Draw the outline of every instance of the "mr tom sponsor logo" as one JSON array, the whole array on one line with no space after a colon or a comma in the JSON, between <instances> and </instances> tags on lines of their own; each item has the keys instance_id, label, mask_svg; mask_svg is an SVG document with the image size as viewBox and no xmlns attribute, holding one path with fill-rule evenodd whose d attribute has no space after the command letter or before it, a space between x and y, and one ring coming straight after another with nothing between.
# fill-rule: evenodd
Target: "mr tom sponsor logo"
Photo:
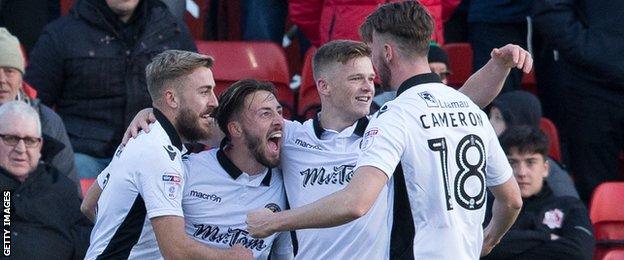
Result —
<instances>
[{"instance_id":1,"label":"mr tom sponsor logo","mask_svg":"<svg viewBox=\"0 0 624 260\"><path fill-rule=\"evenodd\" d=\"M332 172L327 172L325 167L315 168L309 168L299 173L303 176L303 182L302 184L304 188L308 185L324 185L335 184L344 185L350 182L353 175L353 169L356 165L342 165L338 166L334 166Z\"/></svg>"},{"instance_id":2,"label":"mr tom sponsor logo","mask_svg":"<svg viewBox=\"0 0 624 260\"><path fill-rule=\"evenodd\" d=\"M255 239L249 236L249 232L243 229L233 228L227 228L227 231L221 231L221 227L207 224L192 224L196 229L192 236L215 243L223 244L231 246L239 244L249 249L258 251L262 251L268 247L263 239Z\"/></svg>"}]
</instances>

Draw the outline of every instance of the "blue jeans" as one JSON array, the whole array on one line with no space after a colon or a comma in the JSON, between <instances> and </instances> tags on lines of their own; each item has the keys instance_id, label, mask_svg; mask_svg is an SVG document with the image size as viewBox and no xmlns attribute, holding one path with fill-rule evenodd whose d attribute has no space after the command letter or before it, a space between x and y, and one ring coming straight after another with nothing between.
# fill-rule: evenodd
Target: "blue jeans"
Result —
<instances>
[{"instance_id":1,"label":"blue jeans","mask_svg":"<svg viewBox=\"0 0 624 260\"><path fill-rule=\"evenodd\" d=\"M80 153L74 153L74 158L79 179L88 178L96 178L108 165L111 162L112 158L98 158L88 155Z\"/></svg>"}]
</instances>

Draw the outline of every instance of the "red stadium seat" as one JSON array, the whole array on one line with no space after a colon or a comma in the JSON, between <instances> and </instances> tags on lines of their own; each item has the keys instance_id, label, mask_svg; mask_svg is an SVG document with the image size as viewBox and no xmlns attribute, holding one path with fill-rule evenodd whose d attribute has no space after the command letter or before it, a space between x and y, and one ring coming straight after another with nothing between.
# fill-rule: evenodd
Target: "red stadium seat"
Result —
<instances>
[{"instance_id":1,"label":"red stadium seat","mask_svg":"<svg viewBox=\"0 0 624 260\"><path fill-rule=\"evenodd\" d=\"M60 0L61 17L62 16L64 16L68 14L75 0Z\"/></svg>"},{"instance_id":2,"label":"red stadium seat","mask_svg":"<svg viewBox=\"0 0 624 260\"><path fill-rule=\"evenodd\" d=\"M608 250L619 249L624 249L624 207L620 206L621 201L624 197L624 182L606 182L598 186L594 191L590 205L590 218L593 224L596 243L596 250L594 259L601 259L606 254Z\"/></svg>"},{"instance_id":3,"label":"red stadium seat","mask_svg":"<svg viewBox=\"0 0 624 260\"><path fill-rule=\"evenodd\" d=\"M461 87L472 74L472 70L473 54L471 47L469 43L450 43L441 47L447 52L449 59L449 66L452 73L448 79L448 85L458 88Z\"/></svg>"},{"instance_id":4,"label":"red stadium seat","mask_svg":"<svg viewBox=\"0 0 624 260\"><path fill-rule=\"evenodd\" d=\"M624 249L617 249L613 250L610 250L606 253L602 259L603 260L623 260L624 258Z\"/></svg>"},{"instance_id":5,"label":"red stadium seat","mask_svg":"<svg viewBox=\"0 0 624 260\"><path fill-rule=\"evenodd\" d=\"M558 162L562 162L562 158L559 138L558 131L556 127L552 121L546 118L542 117L540 121L540 128L548 137L550 141L549 156L558 161Z\"/></svg>"},{"instance_id":6,"label":"red stadium seat","mask_svg":"<svg viewBox=\"0 0 624 260\"><path fill-rule=\"evenodd\" d=\"M276 87L278 93L277 97L284 108L284 118L290 118L296 114L294 103L294 92L289 88L290 81L288 67L283 49L274 43L270 42L231 42L209 41L195 41L199 52L214 57L215 63L212 69L215 79L217 85L215 91L218 96L221 93L236 81L250 78L259 80L272 82Z\"/></svg>"},{"instance_id":7,"label":"red stadium seat","mask_svg":"<svg viewBox=\"0 0 624 260\"><path fill-rule=\"evenodd\" d=\"M89 188L95 181L95 179L93 178L83 178L85 179L80 179L80 183L83 196L86 196L87 192Z\"/></svg>"},{"instance_id":8,"label":"red stadium seat","mask_svg":"<svg viewBox=\"0 0 624 260\"><path fill-rule=\"evenodd\" d=\"M535 95L537 95L537 88L536 81L533 69L529 74L523 74L521 84L522 89L526 91L530 92Z\"/></svg>"},{"instance_id":9,"label":"red stadium seat","mask_svg":"<svg viewBox=\"0 0 624 260\"><path fill-rule=\"evenodd\" d=\"M302 81L299 91L298 115L303 119L308 119L313 117L317 109L320 108L320 101L319 96L317 90L315 81L313 77L312 62L313 56L316 51L316 47L310 47L307 51L305 55L304 63L302 71Z\"/></svg>"}]
</instances>

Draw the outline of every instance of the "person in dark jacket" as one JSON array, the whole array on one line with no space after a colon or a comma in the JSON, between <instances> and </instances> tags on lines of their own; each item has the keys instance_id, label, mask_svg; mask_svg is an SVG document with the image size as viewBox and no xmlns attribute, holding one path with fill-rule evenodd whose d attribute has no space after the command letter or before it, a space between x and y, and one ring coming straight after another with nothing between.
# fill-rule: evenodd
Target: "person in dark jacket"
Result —
<instances>
[{"instance_id":1,"label":"person in dark jacket","mask_svg":"<svg viewBox=\"0 0 624 260\"><path fill-rule=\"evenodd\" d=\"M537 97L528 92L520 90L516 90L502 94L493 101L489 113L490 121L495 131L499 137L509 128L522 125L530 126L540 130L540 121L542 117L542 113L541 104ZM569 174L557 161L547 156L547 160L549 164L549 173L546 179L549 183L550 187L556 196L571 196L579 199L579 195Z\"/></svg>"},{"instance_id":2,"label":"person in dark jacket","mask_svg":"<svg viewBox=\"0 0 624 260\"><path fill-rule=\"evenodd\" d=\"M74 162L73 151L63 123L60 117L50 108L40 103L38 99L29 97L23 90L29 86L23 81L24 64L24 60L19 47L19 41L4 28L0 28L0 106L5 103L10 101L19 100L28 103L38 112L42 126L43 137L45 140L42 150L42 160L48 163L70 178L75 184L80 193L80 184L77 178L76 168ZM53 139L58 142L62 143L63 149L57 153L49 153L49 139Z\"/></svg>"},{"instance_id":3,"label":"person in dark jacket","mask_svg":"<svg viewBox=\"0 0 624 260\"><path fill-rule=\"evenodd\" d=\"M39 91L39 96L44 104L55 107L66 125L69 137L74 149L78 175L82 178L94 178L108 163L121 139L125 128L138 111L151 105L145 81L145 67L156 54L168 49L175 49L195 51L196 49L186 26L172 15L164 4L157 0L137 0L131 1L109 0L81 0L76 2L68 16L62 17L48 25L45 29L30 55L30 62L24 79Z\"/></svg>"},{"instance_id":4,"label":"person in dark jacket","mask_svg":"<svg viewBox=\"0 0 624 260\"><path fill-rule=\"evenodd\" d=\"M468 39L473 51L473 71L477 71L483 67L489 59L491 50L496 47L505 44L510 43L518 45L530 51L528 40L531 36L530 23L527 19L530 15L531 7L533 0L470 0L468 11ZM520 70L512 70L508 76L502 91L503 92L520 89L523 75Z\"/></svg>"},{"instance_id":5,"label":"person in dark jacket","mask_svg":"<svg viewBox=\"0 0 624 260\"><path fill-rule=\"evenodd\" d=\"M5 236L10 236L10 248L4 247L4 254L9 254L12 259L82 259L88 245L91 224L80 211L80 200L74 184L63 174L53 167L40 161L42 144L41 127L37 113L33 108L21 101L11 101L0 107L0 147L0 182L6 207L8 198L8 208L2 211L6 214L2 219L10 221L10 227L5 226ZM58 151L60 143L48 143L49 147Z\"/></svg>"},{"instance_id":6,"label":"person in dark jacket","mask_svg":"<svg viewBox=\"0 0 624 260\"><path fill-rule=\"evenodd\" d=\"M591 259L594 247L594 240L592 227L587 210L579 199L567 196L556 196L550 188L545 178L548 174L549 163L546 159L548 148L548 141L546 136L538 129L528 126L515 126L504 132L501 137L501 145L506 153L513 170L514 175L518 183L523 201L523 207L515 223L499 243L485 259L529 259L533 260L542 259ZM492 212L492 198L488 202L488 214Z\"/></svg>"},{"instance_id":7,"label":"person in dark jacket","mask_svg":"<svg viewBox=\"0 0 624 260\"><path fill-rule=\"evenodd\" d=\"M624 38L624 14L624 1L594 0L541 0L535 2L533 11L536 30L557 50L561 65L561 83L566 90L564 126L568 129L568 141L569 163L575 175L576 184L582 199L587 202L596 186L603 182L622 180L623 176L618 166L618 159L624 147L624 83L624 44L620 44Z\"/></svg>"}]
</instances>

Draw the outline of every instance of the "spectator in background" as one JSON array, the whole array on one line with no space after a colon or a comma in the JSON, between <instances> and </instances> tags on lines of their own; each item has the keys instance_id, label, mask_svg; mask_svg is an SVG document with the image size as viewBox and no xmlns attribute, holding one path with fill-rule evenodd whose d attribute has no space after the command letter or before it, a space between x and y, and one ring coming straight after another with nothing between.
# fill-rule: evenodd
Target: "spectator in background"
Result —
<instances>
[{"instance_id":1,"label":"spectator in background","mask_svg":"<svg viewBox=\"0 0 624 260\"><path fill-rule=\"evenodd\" d=\"M241 27L243 41L272 41L282 46L282 40L284 36L287 13L288 9L286 0L241 0L242 4Z\"/></svg>"},{"instance_id":2,"label":"spectator in background","mask_svg":"<svg viewBox=\"0 0 624 260\"><path fill-rule=\"evenodd\" d=\"M548 142L547 137L538 129L528 126L515 126L501 134L501 144L513 169L514 175L519 185L523 202L523 206L517 220L500 242L485 259L591 259L594 249L594 238L592 232L592 227L587 210L581 201L577 198L566 196L558 196L554 194L545 178L549 173L548 169L551 163L547 160ZM488 214L492 212L492 199L488 199Z\"/></svg>"},{"instance_id":3,"label":"spectator in background","mask_svg":"<svg viewBox=\"0 0 624 260\"><path fill-rule=\"evenodd\" d=\"M75 184L55 168L40 161L43 138L38 113L29 105L20 101L11 101L0 106L0 183L4 192L10 191L11 218L10 233L11 244L10 257L14 259L82 259L88 245L90 228L89 222L80 211L80 199L76 191ZM56 143L49 142L45 145L55 145Z\"/></svg>"},{"instance_id":4,"label":"spectator in background","mask_svg":"<svg viewBox=\"0 0 624 260\"><path fill-rule=\"evenodd\" d=\"M15 35L20 40L27 54L31 51L43 29L48 23L58 18L61 14L60 5L61 0L0 0L0 27L5 27Z\"/></svg>"},{"instance_id":5,"label":"spectator in background","mask_svg":"<svg viewBox=\"0 0 624 260\"><path fill-rule=\"evenodd\" d=\"M536 129L540 129L540 121L542 117L541 105L539 100L532 94L525 91L518 90L502 94L493 101L489 111L489 115L490 121L497 135L500 137L507 129L522 125L529 126ZM547 179L555 195L560 196L571 196L579 199L578 193L570 176L561 166L557 161L547 156L546 158L549 165L549 172Z\"/></svg>"},{"instance_id":6,"label":"spectator in background","mask_svg":"<svg viewBox=\"0 0 624 260\"><path fill-rule=\"evenodd\" d=\"M196 49L186 26L171 15L164 4L157 0L83 0L76 3L68 16L62 17L47 26L31 54L25 80L36 88L42 101L49 106L54 105L65 123L74 150L78 176L82 178L94 178L110 161L116 147L120 142L125 128L136 112L152 104L145 82L145 67L156 54L168 49L194 50Z\"/></svg>"},{"instance_id":7,"label":"spectator in background","mask_svg":"<svg viewBox=\"0 0 624 260\"><path fill-rule=\"evenodd\" d=\"M80 186L77 176L74 161L73 151L63 123L60 117L50 108L40 103L38 99L32 98L25 94L24 90L27 86L23 80L24 66L25 63L21 52L18 39L12 35L4 28L0 28L0 106L8 102L17 100L25 102L38 112L41 125L44 142L42 149L42 160L47 162L61 173L65 175L75 183L80 194ZM57 150L47 144L60 143Z\"/></svg>"},{"instance_id":8,"label":"spectator in background","mask_svg":"<svg viewBox=\"0 0 624 260\"><path fill-rule=\"evenodd\" d=\"M343 39L347 39L361 41L360 37L358 33L358 29L368 15L372 13L379 5L390 2L400 2L396 0L364 0L360 1L344 0L289 0L289 4L288 8L291 21L297 25L314 46L320 46L332 40ZM443 33L443 22L448 19L461 0L420 0L419 2L426 7L434 20L434 31L431 39L439 44L444 44ZM501 44L488 49L490 50L497 47L505 44Z\"/></svg>"},{"instance_id":9,"label":"spectator in background","mask_svg":"<svg viewBox=\"0 0 624 260\"><path fill-rule=\"evenodd\" d=\"M516 44L529 51L527 41L531 34L528 30L528 22L527 18L530 14L531 7L533 0L525 0L521 1L513 0L502 0L498 1L486 0L471 0L469 5L468 16L469 29L468 38L473 50L473 71L476 71L483 67L489 59L489 55L492 49L498 46L509 43ZM522 77L522 71L513 69L510 73L506 81L502 91L505 92L519 89Z\"/></svg>"},{"instance_id":10,"label":"spectator in background","mask_svg":"<svg viewBox=\"0 0 624 260\"><path fill-rule=\"evenodd\" d=\"M184 15L186 11L186 1L178 0L161 0L168 8L171 13L181 22L184 22Z\"/></svg>"},{"instance_id":11,"label":"spectator in background","mask_svg":"<svg viewBox=\"0 0 624 260\"><path fill-rule=\"evenodd\" d=\"M566 115L564 127L569 128L567 144L571 169L575 174L576 183L582 200L588 202L595 187L603 182L609 181L622 180L623 176L618 169L618 158L624 147L624 78L624 47L621 43L624 39L624 20L618 18L624 17L624 1L592 0L541 0L535 2L534 11L535 27L545 39L557 49L561 60L561 77L563 86L567 91L567 98L564 103Z\"/></svg>"}]
</instances>

